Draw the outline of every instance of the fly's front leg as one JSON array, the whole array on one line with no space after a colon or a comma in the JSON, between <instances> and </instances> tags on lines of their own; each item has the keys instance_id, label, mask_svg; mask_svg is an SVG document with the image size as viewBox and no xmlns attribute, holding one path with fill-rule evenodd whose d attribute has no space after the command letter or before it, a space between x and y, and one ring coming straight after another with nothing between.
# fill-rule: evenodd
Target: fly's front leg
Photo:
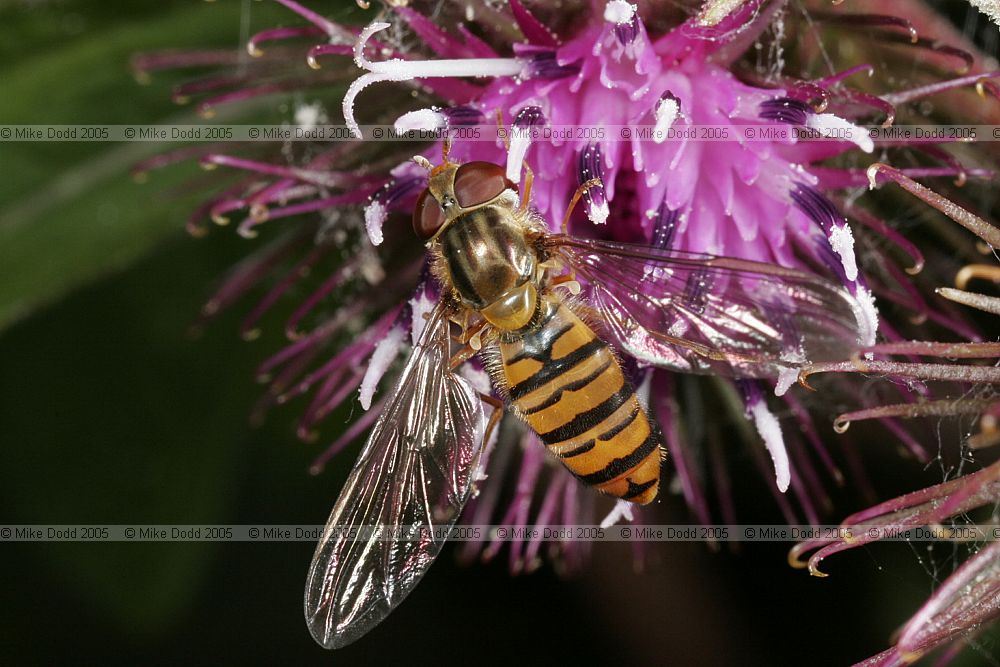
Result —
<instances>
[{"instance_id":1,"label":"fly's front leg","mask_svg":"<svg viewBox=\"0 0 1000 667\"><path fill-rule=\"evenodd\" d=\"M525 179L523 188L521 192L521 198L519 210L522 214L527 211L530 201L530 195L534 177L533 172L527 162L527 160L523 160L522 165L525 172Z\"/></svg>"},{"instance_id":2,"label":"fly's front leg","mask_svg":"<svg viewBox=\"0 0 1000 667\"><path fill-rule=\"evenodd\" d=\"M445 131L445 137L442 143L442 164L447 165L450 163L449 158L452 146L452 138L450 132L448 131L450 128L446 126Z\"/></svg>"},{"instance_id":3,"label":"fly's front leg","mask_svg":"<svg viewBox=\"0 0 1000 667\"><path fill-rule=\"evenodd\" d=\"M564 235L568 233L568 227L572 212L582 196L592 187L602 185L603 181L599 178L595 178L587 180L579 186L570 201L563 219L561 228Z\"/></svg>"},{"instance_id":4,"label":"fly's front leg","mask_svg":"<svg viewBox=\"0 0 1000 667\"><path fill-rule=\"evenodd\" d=\"M510 149L510 142L505 127L503 112L502 108L498 107L495 112L495 118L499 135L507 153Z\"/></svg>"}]
</instances>

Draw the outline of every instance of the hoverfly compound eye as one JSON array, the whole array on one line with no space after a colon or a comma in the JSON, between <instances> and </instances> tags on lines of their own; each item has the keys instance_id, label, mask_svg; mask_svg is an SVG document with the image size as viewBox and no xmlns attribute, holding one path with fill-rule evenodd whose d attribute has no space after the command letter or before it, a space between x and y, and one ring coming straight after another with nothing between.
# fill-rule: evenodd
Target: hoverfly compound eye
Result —
<instances>
[{"instance_id":1,"label":"hoverfly compound eye","mask_svg":"<svg viewBox=\"0 0 1000 667\"><path fill-rule=\"evenodd\" d=\"M463 208L470 208L478 206L495 199L507 189L516 189L513 183L507 179L505 169L499 165L483 161L475 161L461 165L457 170L454 182L454 192L459 205Z\"/></svg>"},{"instance_id":2,"label":"hoverfly compound eye","mask_svg":"<svg viewBox=\"0 0 1000 667\"><path fill-rule=\"evenodd\" d=\"M413 216L413 228L418 237L425 241L430 239L441 227L445 221L445 215L438 202L429 189L425 189L418 198Z\"/></svg>"}]
</instances>

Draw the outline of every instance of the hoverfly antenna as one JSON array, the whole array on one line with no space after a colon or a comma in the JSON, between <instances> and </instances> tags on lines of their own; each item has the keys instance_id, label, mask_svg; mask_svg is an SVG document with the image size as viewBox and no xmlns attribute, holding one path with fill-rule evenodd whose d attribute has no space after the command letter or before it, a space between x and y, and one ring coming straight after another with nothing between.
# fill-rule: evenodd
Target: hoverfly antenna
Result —
<instances>
[{"instance_id":1,"label":"hoverfly antenna","mask_svg":"<svg viewBox=\"0 0 1000 667\"><path fill-rule=\"evenodd\" d=\"M431 177L435 176L450 165L454 166L454 163L449 162L447 158L447 154L445 154L445 158L442 164L435 166L426 158L420 155L413 156L411 159L415 163L428 171Z\"/></svg>"},{"instance_id":2,"label":"hoverfly antenna","mask_svg":"<svg viewBox=\"0 0 1000 667\"><path fill-rule=\"evenodd\" d=\"M452 142L450 134L446 133L444 140L442 142L442 166L446 166L450 163L449 156L452 146Z\"/></svg>"},{"instance_id":3,"label":"hoverfly antenna","mask_svg":"<svg viewBox=\"0 0 1000 667\"><path fill-rule=\"evenodd\" d=\"M428 159L423 156L419 155L412 156L412 161L429 172L432 172L434 168Z\"/></svg>"}]
</instances>

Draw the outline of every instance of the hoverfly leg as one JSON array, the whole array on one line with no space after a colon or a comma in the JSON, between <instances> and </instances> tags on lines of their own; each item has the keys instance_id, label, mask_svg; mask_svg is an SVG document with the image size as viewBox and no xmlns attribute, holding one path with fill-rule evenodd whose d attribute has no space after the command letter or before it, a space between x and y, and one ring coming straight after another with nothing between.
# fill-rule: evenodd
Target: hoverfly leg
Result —
<instances>
[{"instance_id":1,"label":"hoverfly leg","mask_svg":"<svg viewBox=\"0 0 1000 667\"><path fill-rule=\"evenodd\" d=\"M530 195L534 177L533 172L528 164L527 160L523 160L522 164L525 172L524 186L522 188L519 212L523 213L527 211L530 201Z\"/></svg>"},{"instance_id":2,"label":"hoverfly leg","mask_svg":"<svg viewBox=\"0 0 1000 667\"><path fill-rule=\"evenodd\" d=\"M580 199L590 188L602 184L601 178L594 178L586 181L579 186L570 201L563 219L561 228L563 235L568 234L568 226L572 213Z\"/></svg>"},{"instance_id":3,"label":"hoverfly leg","mask_svg":"<svg viewBox=\"0 0 1000 667\"><path fill-rule=\"evenodd\" d=\"M471 493L473 498L479 494L478 482L486 478L483 472L481 463L483 455L490 442L493 433L505 414L505 405L503 401L489 394L478 392L480 400L493 408L484 430L482 439L475 457L475 461L472 467L473 475L471 483L472 489Z\"/></svg>"},{"instance_id":4,"label":"hoverfly leg","mask_svg":"<svg viewBox=\"0 0 1000 667\"><path fill-rule=\"evenodd\" d=\"M457 367L464 363L477 353L480 351L470 344L466 343L465 345L451 356L448 367L450 371L455 371Z\"/></svg>"},{"instance_id":5,"label":"hoverfly leg","mask_svg":"<svg viewBox=\"0 0 1000 667\"><path fill-rule=\"evenodd\" d=\"M504 144L505 150L509 152L510 146L509 136L505 130L504 118L502 108L497 107L495 115L497 126L499 136Z\"/></svg>"},{"instance_id":6,"label":"hoverfly leg","mask_svg":"<svg viewBox=\"0 0 1000 667\"><path fill-rule=\"evenodd\" d=\"M449 362L449 370L453 371L463 363L482 350L483 346L482 340L482 336L488 324L487 320L482 320L471 327L463 328L463 332L460 336L456 338L456 342L462 344L462 348L453 354Z\"/></svg>"},{"instance_id":7,"label":"hoverfly leg","mask_svg":"<svg viewBox=\"0 0 1000 667\"><path fill-rule=\"evenodd\" d=\"M582 288L580 284L576 279L576 271L571 265L567 274L554 276L549 283L549 287L563 286L571 292L574 296L579 294ZM554 255L538 265L539 271L546 271L551 269L553 273L562 269L567 265L558 257Z\"/></svg>"},{"instance_id":8,"label":"hoverfly leg","mask_svg":"<svg viewBox=\"0 0 1000 667\"><path fill-rule=\"evenodd\" d=\"M558 271L563 268L564 264L558 255L553 255L538 264L537 268L540 273L546 271Z\"/></svg>"},{"instance_id":9,"label":"hoverfly leg","mask_svg":"<svg viewBox=\"0 0 1000 667\"><path fill-rule=\"evenodd\" d=\"M449 320L459 328L461 333L455 335L451 335L451 339L455 342L460 344L464 344L469 341L466 333L469 328L469 320L470 312L467 310L463 310L460 316L455 314L449 315Z\"/></svg>"},{"instance_id":10,"label":"hoverfly leg","mask_svg":"<svg viewBox=\"0 0 1000 667\"><path fill-rule=\"evenodd\" d=\"M482 342L481 337L488 323L484 318L471 327L466 326L462 326L463 332L455 341L464 344L469 344L470 347L477 352L482 349Z\"/></svg>"},{"instance_id":11,"label":"hoverfly leg","mask_svg":"<svg viewBox=\"0 0 1000 667\"><path fill-rule=\"evenodd\" d=\"M488 421L484 432L483 447L485 447L489 442L493 431L502 419L505 411L505 405L503 401L491 395L480 392L479 396L483 402L493 407L493 409Z\"/></svg>"},{"instance_id":12,"label":"hoverfly leg","mask_svg":"<svg viewBox=\"0 0 1000 667\"><path fill-rule=\"evenodd\" d=\"M575 278L575 272L571 272L567 274L554 277L550 283L552 287L561 286L567 289L574 296L579 294L582 288L579 282Z\"/></svg>"}]
</instances>

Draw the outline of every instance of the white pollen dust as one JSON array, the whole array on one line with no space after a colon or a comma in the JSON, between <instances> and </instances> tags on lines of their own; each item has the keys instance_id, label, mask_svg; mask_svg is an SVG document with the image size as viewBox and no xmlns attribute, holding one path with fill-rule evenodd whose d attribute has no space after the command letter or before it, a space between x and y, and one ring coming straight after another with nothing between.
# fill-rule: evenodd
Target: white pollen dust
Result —
<instances>
[{"instance_id":1,"label":"white pollen dust","mask_svg":"<svg viewBox=\"0 0 1000 667\"><path fill-rule=\"evenodd\" d=\"M435 301L429 298L426 291L422 291L419 295L409 301L412 313L411 341L414 346L419 339L427 322L425 315L429 315L435 308Z\"/></svg>"},{"instance_id":2,"label":"white pollen dust","mask_svg":"<svg viewBox=\"0 0 1000 667\"><path fill-rule=\"evenodd\" d=\"M858 269L854 249L855 241L853 235L849 226L845 224L840 226L834 225L831 230L828 240L832 248L840 257L847 279L854 282L858 279Z\"/></svg>"},{"instance_id":3,"label":"white pollen dust","mask_svg":"<svg viewBox=\"0 0 1000 667\"><path fill-rule=\"evenodd\" d=\"M669 98L664 98L658 102L655 111L656 124L654 130L654 142L658 144L663 143L667 137L667 132L676 120L679 114L679 105L676 100Z\"/></svg>"},{"instance_id":4,"label":"white pollen dust","mask_svg":"<svg viewBox=\"0 0 1000 667\"><path fill-rule=\"evenodd\" d=\"M858 286L855 295L851 301L852 308L859 327L859 338L858 342L861 346L868 347L875 345L879 320L879 316L874 297L866 288ZM869 359L873 357L872 353L866 353L865 357Z\"/></svg>"},{"instance_id":5,"label":"white pollen dust","mask_svg":"<svg viewBox=\"0 0 1000 667\"><path fill-rule=\"evenodd\" d=\"M364 217L367 234L371 242L375 246L379 245L384 241L382 228L387 218L388 213L384 205L377 200L373 200L364 208Z\"/></svg>"},{"instance_id":6,"label":"white pollen dust","mask_svg":"<svg viewBox=\"0 0 1000 667\"><path fill-rule=\"evenodd\" d=\"M615 524L619 521L623 519L630 522L633 521L633 503L619 499L609 513L602 520L600 524L600 528L607 528Z\"/></svg>"},{"instance_id":7,"label":"white pollen dust","mask_svg":"<svg viewBox=\"0 0 1000 667\"><path fill-rule=\"evenodd\" d=\"M306 132L313 130L316 126L326 121L326 114L323 105L318 101L311 104L304 104L296 107L294 116L296 125Z\"/></svg>"},{"instance_id":8,"label":"white pollen dust","mask_svg":"<svg viewBox=\"0 0 1000 667\"><path fill-rule=\"evenodd\" d=\"M781 397L795 384L798 379L800 371L796 368L783 367L779 370L779 374L774 392L776 396Z\"/></svg>"},{"instance_id":9,"label":"white pollen dust","mask_svg":"<svg viewBox=\"0 0 1000 667\"><path fill-rule=\"evenodd\" d=\"M718 24L727 16L742 4L745 0L707 0L704 5L698 17L698 24L702 26L713 26Z\"/></svg>"},{"instance_id":10,"label":"white pollen dust","mask_svg":"<svg viewBox=\"0 0 1000 667\"><path fill-rule=\"evenodd\" d=\"M446 127L447 123L447 118L440 112L432 108L426 108L409 112L399 117L394 124L394 129L399 133L403 133L414 130L431 131L440 129Z\"/></svg>"},{"instance_id":11,"label":"white pollen dust","mask_svg":"<svg viewBox=\"0 0 1000 667\"><path fill-rule=\"evenodd\" d=\"M637 10L637 5L631 4L622 0L612 0L605 6L604 17L605 21L619 25L624 25L630 23L633 19Z\"/></svg>"},{"instance_id":12,"label":"white pollen dust","mask_svg":"<svg viewBox=\"0 0 1000 667\"><path fill-rule=\"evenodd\" d=\"M1000 3L996 0L969 0L972 5L991 18L996 24L1000 25Z\"/></svg>"},{"instance_id":13,"label":"white pollen dust","mask_svg":"<svg viewBox=\"0 0 1000 667\"><path fill-rule=\"evenodd\" d=\"M520 183L521 172L524 159L531 142L528 131L519 132L515 129L512 133L508 154L506 168L506 177L511 181L516 184Z\"/></svg>"},{"instance_id":14,"label":"white pollen dust","mask_svg":"<svg viewBox=\"0 0 1000 667\"><path fill-rule=\"evenodd\" d=\"M790 483L790 463L788 453L784 441L779 421L769 410L764 400L760 400L750 406L751 414L758 432L763 440L774 464L776 477L776 484L779 491L784 493L788 490Z\"/></svg>"},{"instance_id":15,"label":"white pollen dust","mask_svg":"<svg viewBox=\"0 0 1000 667\"><path fill-rule=\"evenodd\" d=\"M587 208L588 218L595 224L605 224L610 214L610 210L607 202L603 202L599 205L589 204Z\"/></svg>"},{"instance_id":16,"label":"white pollen dust","mask_svg":"<svg viewBox=\"0 0 1000 667\"><path fill-rule=\"evenodd\" d=\"M403 328L396 326L388 332L385 338L378 343L370 359L359 389L359 399L362 406L366 411L370 409L374 394L380 381L398 354L405 335Z\"/></svg>"},{"instance_id":17,"label":"white pollen dust","mask_svg":"<svg viewBox=\"0 0 1000 667\"><path fill-rule=\"evenodd\" d=\"M855 144L866 153L872 153L874 149L874 143L867 131L848 121L833 114L825 113L821 114L809 114L805 126L817 130L825 137L842 138Z\"/></svg>"}]
</instances>

